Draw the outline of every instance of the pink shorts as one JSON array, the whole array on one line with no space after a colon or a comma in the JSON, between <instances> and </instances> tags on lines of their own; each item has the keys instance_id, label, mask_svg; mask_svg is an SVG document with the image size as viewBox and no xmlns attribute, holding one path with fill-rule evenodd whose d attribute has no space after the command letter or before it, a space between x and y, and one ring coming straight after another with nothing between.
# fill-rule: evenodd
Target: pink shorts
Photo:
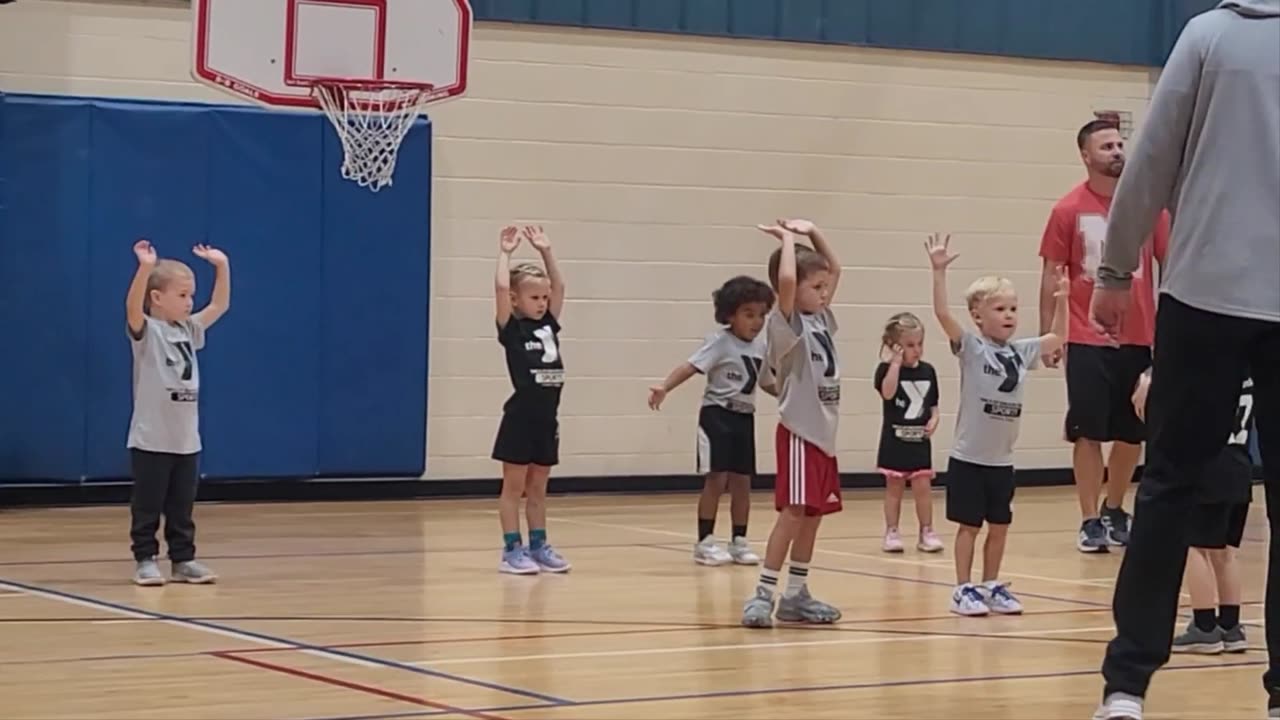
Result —
<instances>
[{"instance_id":1,"label":"pink shorts","mask_svg":"<svg viewBox=\"0 0 1280 720\"><path fill-rule=\"evenodd\" d=\"M925 469L907 472L892 470L878 467L878 471L888 480L901 480L909 482L916 480L933 480L936 476L936 471L929 469Z\"/></svg>"}]
</instances>

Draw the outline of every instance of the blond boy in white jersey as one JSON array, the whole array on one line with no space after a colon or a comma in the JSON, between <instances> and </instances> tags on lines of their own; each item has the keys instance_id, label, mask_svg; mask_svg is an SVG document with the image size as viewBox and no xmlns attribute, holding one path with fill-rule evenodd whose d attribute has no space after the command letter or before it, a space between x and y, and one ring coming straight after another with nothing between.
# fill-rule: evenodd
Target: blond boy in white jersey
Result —
<instances>
[{"instance_id":1,"label":"blond boy in white jersey","mask_svg":"<svg viewBox=\"0 0 1280 720\"><path fill-rule=\"evenodd\" d=\"M1051 332L1038 337L1014 339L1018 324L1018 298L1011 280L990 276L977 279L966 291L966 304L978 333L965 329L950 313L946 283L946 269L958 256L949 254L949 237L931 236L926 245L932 271L932 299L935 315L960 363L960 402L946 479L946 515L958 527L954 546L957 583L952 595L951 612L961 615L1020 614L1023 607L998 578L1012 515L1012 501L1015 491L1014 446L1019 430L1027 371L1034 368L1042 355L1052 355L1062 347L1066 333L1068 281L1059 269L1057 300ZM984 524L989 528L983 549L982 586L972 584L972 570L977 537Z\"/></svg>"}]
</instances>

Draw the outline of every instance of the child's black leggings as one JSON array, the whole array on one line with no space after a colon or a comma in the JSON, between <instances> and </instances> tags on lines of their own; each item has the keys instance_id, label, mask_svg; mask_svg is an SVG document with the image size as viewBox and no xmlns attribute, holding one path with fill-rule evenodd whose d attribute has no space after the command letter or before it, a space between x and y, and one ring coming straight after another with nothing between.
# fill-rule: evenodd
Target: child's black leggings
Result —
<instances>
[{"instance_id":1,"label":"child's black leggings","mask_svg":"<svg viewBox=\"0 0 1280 720\"><path fill-rule=\"evenodd\" d=\"M159 556L159 543L156 537L162 514L165 521L164 533L171 562L185 562L195 559L195 529L193 513L198 484L198 453L185 455L153 452L131 449L131 460L134 482L131 503L132 524L131 528L132 552L136 562Z\"/></svg>"}]
</instances>

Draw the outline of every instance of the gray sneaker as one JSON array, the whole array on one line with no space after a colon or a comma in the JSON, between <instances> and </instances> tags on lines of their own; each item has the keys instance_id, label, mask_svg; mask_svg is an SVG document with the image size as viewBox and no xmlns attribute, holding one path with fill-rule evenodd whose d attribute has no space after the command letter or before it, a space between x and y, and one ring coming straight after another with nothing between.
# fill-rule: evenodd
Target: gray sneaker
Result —
<instances>
[{"instance_id":1,"label":"gray sneaker","mask_svg":"<svg viewBox=\"0 0 1280 720\"><path fill-rule=\"evenodd\" d=\"M1243 625L1239 624L1230 629L1222 630L1222 641L1224 651L1230 653L1240 653L1245 652L1248 648L1248 642L1244 630Z\"/></svg>"},{"instance_id":2,"label":"gray sneaker","mask_svg":"<svg viewBox=\"0 0 1280 720\"><path fill-rule=\"evenodd\" d=\"M1077 549L1083 553L1109 553L1109 543L1107 530L1100 518L1092 518L1084 521L1078 534Z\"/></svg>"},{"instance_id":3,"label":"gray sneaker","mask_svg":"<svg viewBox=\"0 0 1280 720\"><path fill-rule=\"evenodd\" d=\"M774 607L772 594L758 586L754 595L745 603L741 623L744 627L759 628L767 628L772 627L772 618Z\"/></svg>"},{"instance_id":4,"label":"gray sneaker","mask_svg":"<svg viewBox=\"0 0 1280 720\"><path fill-rule=\"evenodd\" d=\"M1218 654L1222 653L1224 648L1222 629L1215 626L1213 630L1206 632L1191 622L1184 633L1174 638L1171 649L1173 653Z\"/></svg>"},{"instance_id":5,"label":"gray sneaker","mask_svg":"<svg viewBox=\"0 0 1280 720\"><path fill-rule=\"evenodd\" d=\"M173 563L171 571L173 581L195 584L205 584L214 583L217 578L216 574L210 569L197 561L193 560L179 563Z\"/></svg>"},{"instance_id":6,"label":"gray sneaker","mask_svg":"<svg viewBox=\"0 0 1280 720\"><path fill-rule=\"evenodd\" d=\"M833 623L841 618L841 613L837 608L817 600L810 595L808 588L804 587L796 594L792 596L785 595L779 600L776 616L778 620L789 622L801 622L823 624Z\"/></svg>"},{"instance_id":7,"label":"gray sneaker","mask_svg":"<svg viewBox=\"0 0 1280 720\"><path fill-rule=\"evenodd\" d=\"M162 586L166 584L166 580L162 574L158 564L154 558L150 558L137 562L135 573L133 577L133 581L136 585L143 586Z\"/></svg>"}]
</instances>

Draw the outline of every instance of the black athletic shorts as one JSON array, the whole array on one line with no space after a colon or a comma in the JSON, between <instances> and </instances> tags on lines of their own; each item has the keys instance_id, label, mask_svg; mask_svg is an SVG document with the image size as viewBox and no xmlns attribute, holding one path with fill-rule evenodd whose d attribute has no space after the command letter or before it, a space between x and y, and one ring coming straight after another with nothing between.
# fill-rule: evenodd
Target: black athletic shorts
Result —
<instances>
[{"instance_id":1,"label":"black athletic shorts","mask_svg":"<svg viewBox=\"0 0 1280 720\"><path fill-rule=\"evenodd\" d=\"M754 414L734 412L718 405L703 405L700 410L697 434L696 454L697 472L701 474L725 472L751 476L756 474L756 460Z\"/></svg>"},{"instance_id":2,"label":"black athletic shorts","mask_svg":"<svg viewBox=\"0 0 1280 720\"><path fill-rule=\"evenodd\" d=\"M1215 503L1198 505L1194 508L1190 529L1190 546L1205 549L1218 549L1229 547L1239 548L1242 542L1249 511L1249 503Z\"/></svg>"},{"instance_id":3,"label":"black athletic shorts","mask_svg":"<svg viewBox=\"0 0 1280 720\"><path fill-rule=\"evenodd\" d=\"M1015 472L1013 466L992 466L975 464L951 457L949 461L945 479L946 487L946 516L949 521L972 527L982 527L984 522L992 524L1010 524L1012 520L1012 502L1015 491Z\"/></svg>"},{"instance_id":4,"label":"black athletic shorts","mask_svg":"<svg viewBox=\"0 0 1280 720\"><path fill-rule=\"evenodd\" d=\"M549 467L557 465L559 442L558 422L557 417L514 410L504 412L495 441L492 459L511 464L522 465L532 464Z\"/></svg>"},{"instance_id":5,"label":"black athletic shorts","mask_svg":"<svg viewBox=\"0 0 1280 720\"><path fill-rule=\"evenodd\" d=\"M1070 442L1085 439L1100 442L1117 441L1140 445L1145 439L1145 427L1133 408L1132 395L1139 378L1152 364L1151 348L1128 345L1118 347L1096 346L1071 343L1067 347L1065 361L1068 402L1065 426L1066 439Z\"/></svg>"}]
</instances>

